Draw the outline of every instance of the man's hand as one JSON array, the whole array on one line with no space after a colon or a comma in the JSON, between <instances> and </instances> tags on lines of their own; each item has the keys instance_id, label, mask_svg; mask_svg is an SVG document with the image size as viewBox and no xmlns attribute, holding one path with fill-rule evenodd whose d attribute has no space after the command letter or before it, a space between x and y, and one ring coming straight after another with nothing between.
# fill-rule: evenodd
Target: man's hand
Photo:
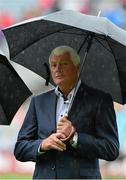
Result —
<instances>
[{"instance_id":1,"label":"man's hand","mask_svg":"<svg viewBox=\"0 0 126 180\"><path fill-rule=\"evenodd\" d=\"M75 132L75 129L72 124L70 120L69 121L66 117L62 117L64 118L61 118L57 125L57 133L61 133L65 135L65 138L61 138L62 141L65 141L70 140L70 137L71 139Z\"/></svg>"},{"instance_id":2,"label":"man's hand","mask_svg":"<svg viewBox=\"0 0 126 180\"><path fill-rule=\"evenodd\" d=\"M59 132L51 134L48 138L47 138L42 141L41 148L42 151L46 151L52 149L60 151L62 151L66 150L66 145L59 139L64 139L65 137L66 136L61 133L57 133Z\"/></svg>"}]
</instances>

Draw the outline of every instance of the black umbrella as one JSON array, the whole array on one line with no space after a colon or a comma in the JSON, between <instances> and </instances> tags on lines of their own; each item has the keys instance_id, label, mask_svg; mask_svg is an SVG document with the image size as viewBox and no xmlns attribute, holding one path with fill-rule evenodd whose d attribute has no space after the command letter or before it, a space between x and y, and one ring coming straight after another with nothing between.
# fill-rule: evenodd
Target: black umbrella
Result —
<instances>
[{"instance_id":1,"label":"black umbrella","mask_svg":"<svg viewBox=\"0 0 126 180\"><path fill-rule=\"evenodd\" d=\"M126 32L115 25L105 18L85 15L74 11L65 10L50 14L46 16L33 19L26 21L11 27L3 30L3 32L7 40L10 51L11 60L22 65L35 72L41 76L47 79L49 78L48 67L48 58L50 53L52 49L60 45L68 45L72 47L77 50L81 58L81 62L84 62L84 66L83 70L81 74L81 78L84 82L90 86L100 89L109 93L113 96L114 101L124 104L126 103L126 59L125 61L126 53Z\"/></svg>"},{"instance_id":2,"label":"black umbrella","mask_svg":"<svg viewBox=\"0 0 126 180\"><path fill-rule=\"evenodd\" d=\"M17 111L22 104L31 94L30 90L27 87L17 73L4 55L0 55L0 125L9 125Z\"/></svg>"}]
</instances>

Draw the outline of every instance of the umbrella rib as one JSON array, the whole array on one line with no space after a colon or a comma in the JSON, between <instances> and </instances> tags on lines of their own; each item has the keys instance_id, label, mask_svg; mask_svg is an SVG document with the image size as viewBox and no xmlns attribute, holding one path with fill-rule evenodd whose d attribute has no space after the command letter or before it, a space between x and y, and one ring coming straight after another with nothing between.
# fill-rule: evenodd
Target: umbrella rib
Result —
<instances>
[{"instance_id":1,"label":"umbrella rib","mask_svg":"<svg viewBox=\"0 0 126 180\"><path fill-rule=\"evenodd\" d=\"M110 48L112 53L114 57L114 59L116 59L115 56L114 52L107 38L105 37L106 42L108 43L109 47Z\"/></svg>"},{"instance_id":2,"label":"umbrella rib","mask_svg":"<svg viewBox=\"0 0 126 180\"><path fill-rule=\"evenodd\" d=\"M95 36L95 40L100 43L103 47L111 53L113 53L111 48L109 49L97 38ZM109 45L109 47L110 47L110 46Z\"/></svg>"},{"instance_id":3,"label":"umbrella rib","mask_svg":"<svg viewBox=\"0 0 126 180\"><path fill-rule=\"evenodd\" d=\"M77 54L79 54L83 46L87 40L89 36L89 33L86 38L85 38L77 52L79 53Z\"/></svg>"}]
</instances>

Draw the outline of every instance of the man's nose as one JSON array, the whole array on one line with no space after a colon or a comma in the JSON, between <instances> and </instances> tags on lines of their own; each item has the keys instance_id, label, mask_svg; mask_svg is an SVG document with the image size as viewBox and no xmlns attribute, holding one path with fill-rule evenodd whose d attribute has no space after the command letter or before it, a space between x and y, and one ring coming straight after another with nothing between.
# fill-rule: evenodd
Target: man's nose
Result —
<instances>
[{"instance_id":1,"label":"man's nose","mask_svg":"<svg viewBox=\"0 0 126 180\"><path fill-rule=\"evenodd\" d=\"M56 66L56 70L61 70L61 64L59 62Z\"/></svg>"}]
</instances>

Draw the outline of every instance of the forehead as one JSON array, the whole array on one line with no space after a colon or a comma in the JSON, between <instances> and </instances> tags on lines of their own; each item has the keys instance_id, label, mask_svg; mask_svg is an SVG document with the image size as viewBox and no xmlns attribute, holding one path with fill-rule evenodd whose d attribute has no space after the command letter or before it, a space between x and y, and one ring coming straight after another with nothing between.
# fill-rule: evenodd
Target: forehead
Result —
<instances>
[{"instance_id":1,"label":"forehead","mask_svg":"<svg viewBox=\"0 0 126 180\"><path fill-rule=\"evenodd\" d=\"M72 62L70 55L68 52L66 52L60 55L51 54L53 55L51 55L50 62L54 62L67 61Z\"/></svg>"}]
</instances>

